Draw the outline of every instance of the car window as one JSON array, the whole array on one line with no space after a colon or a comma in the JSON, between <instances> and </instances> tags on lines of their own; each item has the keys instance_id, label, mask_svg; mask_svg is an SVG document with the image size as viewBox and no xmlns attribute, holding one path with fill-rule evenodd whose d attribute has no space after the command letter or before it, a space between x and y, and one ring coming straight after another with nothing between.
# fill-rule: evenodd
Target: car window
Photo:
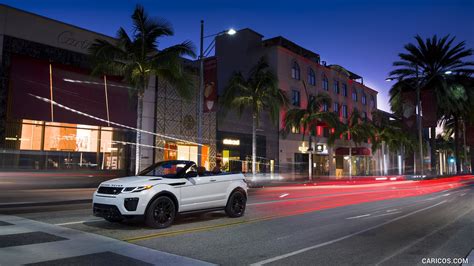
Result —
<instances>
[{"instance_id":1,"label":"car window","mask_svg":"<svg viewBox=\"0 0 474 266\"><path fill-rule=\"evenodd\" d=\"M178 176L182 171L184 169L187 167L187 163L183 162L163 162L152 166L144 170L138 175L143 176L157 176L169 178L174 178ZM185 171L189 171L190 168L189 168Z\"/></svg>"}]
</instances>

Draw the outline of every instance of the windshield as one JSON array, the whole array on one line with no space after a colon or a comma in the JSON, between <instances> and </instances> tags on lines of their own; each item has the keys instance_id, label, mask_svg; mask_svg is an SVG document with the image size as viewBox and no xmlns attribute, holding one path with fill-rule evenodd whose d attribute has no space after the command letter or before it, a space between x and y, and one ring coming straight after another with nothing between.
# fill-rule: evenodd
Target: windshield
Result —
<instances>
[{"instance_id":1,"label":"windshield","mask_svg":"<svg viewBox=\"0 0 474 266\"><path fill-rule=\"evenodd\" d=\"M145 169L137 175L142 176L158 176L168 178L175 178L181 176L184 170L188 168L191 163L192 162L180 161L167 161L163 162L160 162L149 167Z\"/></svg>"}]
</instances>

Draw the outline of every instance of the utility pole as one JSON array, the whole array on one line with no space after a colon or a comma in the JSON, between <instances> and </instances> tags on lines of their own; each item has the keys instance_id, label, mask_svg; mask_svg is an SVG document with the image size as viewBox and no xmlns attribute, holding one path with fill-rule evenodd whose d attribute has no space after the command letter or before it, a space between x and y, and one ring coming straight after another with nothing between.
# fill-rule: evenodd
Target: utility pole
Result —
<instances>
[{"instance_id":1,"label":"utility pole","mask_svg":"<svg viewBox=\"0 0 474 266\"><path fill-rule=\"evenodd\" d=\"M419 147L420 167L419 166L420 171L420 175L423 176L423 164L424 162L423 153L422 126L421 105L421 94L420 90L421 90L420 86L419 77L419 68L417 63L416 66L416 84L417 104L417 119L418 129Z\"/></svg>"},{"instance_id":2,"label":"utility pole","mask_svg":"<svg viewBox=\"0 0 474 266\"><path fill-rule=\"evenodd\" d=\"M200 64L199 87L198 111L198 123L197 130L198 140L197 139L198 145L197 165L202 167L202 132L203 110L203 102L204 80L204 52L203 48L204 42L204 20L201 20L200 27L200 51L199 58Z\"/></svg>"}]
</instances>

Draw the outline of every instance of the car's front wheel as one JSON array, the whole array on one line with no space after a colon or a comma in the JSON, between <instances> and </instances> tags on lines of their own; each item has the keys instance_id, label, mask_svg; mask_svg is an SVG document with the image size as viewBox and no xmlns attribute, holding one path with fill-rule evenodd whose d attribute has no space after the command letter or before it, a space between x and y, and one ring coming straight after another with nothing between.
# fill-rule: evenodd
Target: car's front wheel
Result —
<instances>
[{"instance_id":1,"label":"car's front wheel","mask_svg":"<svg viewBox=\"0 0 474 266\"><path fill-rule=\"evenodd\" d=\"M159 229L165 228L170 226L173 222L175 218L176 212L176 207L172 199L167 196L160 196L152 202L147 210L145 219L148 226Z\"/></svg>"},{"instance_id":2,"label":"car's front wheel","mask_svg":"<svg viewBox=\"0 0 474 266\"><path fill-rule=\"evenodd\" d=\"M225 209L226 214L230 217L234 218L243 216L245 211L246 205L246 199L245 193L239 190L235 190L230 196Z\"/></svg>"}]
</instances>

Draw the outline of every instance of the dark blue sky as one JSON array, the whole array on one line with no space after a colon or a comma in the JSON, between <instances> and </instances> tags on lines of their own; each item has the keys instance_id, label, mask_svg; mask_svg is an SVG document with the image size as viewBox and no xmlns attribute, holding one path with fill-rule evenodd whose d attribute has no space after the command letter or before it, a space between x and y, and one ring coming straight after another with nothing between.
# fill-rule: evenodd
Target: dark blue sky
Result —
<instances>
[{"instance_id":1,"label":"dark blue sky","mask_svg":"<svg viewBox=\"0 0 474 266\"><path fill-rule=\"evenodd\" d=\"M474 0L408 0L398 1L390 0L368 1L319 0L307 1L266 1L250 0L229 1L225 0L173 1L154 0L150 1L128 1L44 0L40 1L34 0L1 1L8 5L109 35L114 35L119 26L130 27L130 15L136 3L142 3L150 15L162 17L170 21L175 29L175 36L161 40L161 48L188 39L198 44L200 19L206 20L206 33L211 34L230 27L238 29L249 27L262 34L267 38L281 35L308 49L320 54L322 59L331 64L339 64L362 76L367 85L379 91L379 108L388 110L388 90L391 84L384 81L391 68L392 62L397 59L397 54L403 50L403 45L412 41L416 34L426 37L436 34L441 35L451 34L456 36L459 41L465 40L469 48L474 48Z\"/></svg>"}]
</instances>

